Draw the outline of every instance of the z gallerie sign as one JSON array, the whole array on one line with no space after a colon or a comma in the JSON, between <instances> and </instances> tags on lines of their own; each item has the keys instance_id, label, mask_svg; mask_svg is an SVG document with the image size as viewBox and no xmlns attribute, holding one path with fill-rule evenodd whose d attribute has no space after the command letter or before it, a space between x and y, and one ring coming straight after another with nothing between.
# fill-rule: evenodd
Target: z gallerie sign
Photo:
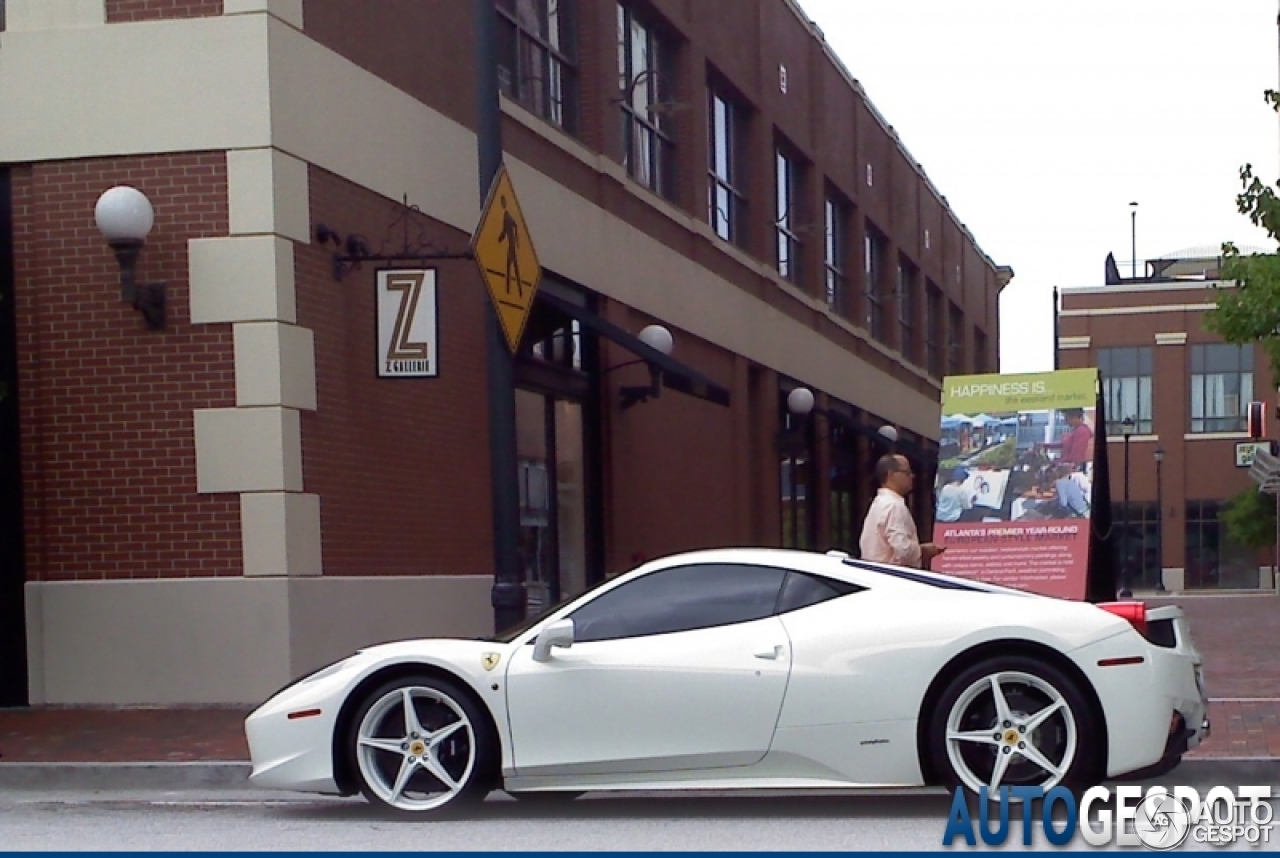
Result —
<instances>
[{"instance_id":1,"label":"z gallerie sign","mask_svg":"<svg viewBox=\"0 0 1280 858\"><path fill-rule=\"evenodd\" d=\"M437 272L433 269L418 270L384 270L377 273L376 295L377 299L378 375L382 377L436 377L438 373Z\"/></svg>"}]
</instances>

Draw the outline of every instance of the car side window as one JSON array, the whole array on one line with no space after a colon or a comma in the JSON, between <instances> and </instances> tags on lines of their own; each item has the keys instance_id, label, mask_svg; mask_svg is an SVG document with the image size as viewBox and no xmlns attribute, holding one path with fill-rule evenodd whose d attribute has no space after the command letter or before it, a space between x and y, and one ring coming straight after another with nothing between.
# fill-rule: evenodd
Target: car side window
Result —
<instances>
[{"instance_id":1,"label":"car side window","mask_svg":"<svg viewBox=\"0 0 1280 858\"><path fill-rule=\"evenodd\" d=\"M696 564L671 568L648 574L608 592L586 604L570 615L575 624L574 639L581 642L602 641L670 633L758 620L773 615L787 570L764 566L729 564Z\"/></svg>"},{"instance_id":2,"label":"car side window","mask_svg":"<svg viewBox=\"0 0 1280 858\"><path fill-rule=\"evenodd\" d=\"M855 584L793 571L788 574L779 599L777 613L784 613L806 607L846 595L862 591L866 588Z\"/></svg>"}]
</instances>

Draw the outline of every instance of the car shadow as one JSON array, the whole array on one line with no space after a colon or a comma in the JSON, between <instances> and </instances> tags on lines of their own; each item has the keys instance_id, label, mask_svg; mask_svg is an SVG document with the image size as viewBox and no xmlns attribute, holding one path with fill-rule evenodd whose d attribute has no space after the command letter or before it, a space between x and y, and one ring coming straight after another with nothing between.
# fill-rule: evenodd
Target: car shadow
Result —
<instances>
[{"instance_id":1,"label":"car shadow","mask_svg":"<svg viewBox=\"0 0 1280 858\"><path fill-rule=\"evenodd\" d=\"M531 820L692 819L779 818L783 819L830 818L903 818L944 819L951 805L951 798L945 794L924 792L886 794L849 792L812 794L751 792L741 794L677 792L647 793L588 793L574 800L552 803L519 801L502 792L494 792L481 804L443 818L383 811L359 798L341 802L276 806L269 809L273 817L315 821L344 820L378 820L409 823Z\"/></svg>"}]
</instances>

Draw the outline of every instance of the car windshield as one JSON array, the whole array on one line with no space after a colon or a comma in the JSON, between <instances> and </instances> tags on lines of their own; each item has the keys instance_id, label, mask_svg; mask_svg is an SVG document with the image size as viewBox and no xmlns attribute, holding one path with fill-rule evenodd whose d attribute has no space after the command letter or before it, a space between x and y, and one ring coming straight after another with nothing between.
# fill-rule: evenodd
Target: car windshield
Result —
<instances>
[{"instance_id":1,"label":"car windshield","mask_svg":"<svg viewBox=\"0 0 1280 858\"><path fill-rule=\"evenodd\" d=\"M517 624L513 627L493 636L478 638L480 640L498 643L509 643L552 614L560 610L568 604L581 598L613 580L613 578L605 578L581 593L568 597L528 618Z\"/></svg>"}]
</instances>

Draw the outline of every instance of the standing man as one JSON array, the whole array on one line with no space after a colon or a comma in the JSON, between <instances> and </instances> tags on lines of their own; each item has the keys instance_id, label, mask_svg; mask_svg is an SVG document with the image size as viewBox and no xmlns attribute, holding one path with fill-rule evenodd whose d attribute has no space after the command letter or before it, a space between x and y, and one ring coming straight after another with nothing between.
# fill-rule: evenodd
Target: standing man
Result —
<instances>
[{"instance_id":1,"label":"standing man","mask_svg":"<svg viewBox=\"0 0 1280 858\"><path fill-rule=\"evenodd\" d=\"M1070 408L1062 412L1071 430L1058 444L1048 446L1059 446L1061 451L1059 461L1065 464L1082 466L1093 461L1094 447L1094 438L1092 430L1085 421L1083 408Z\"/></svg>"},{"instance_id":2,"label":"standing man","mask_svg":"<svg viewBox=\"0 0 1280 858\"><path fill-rule=\"evenodd\" d=\"M878 460L875 469L879 490L871 504L864 522L860 543L862 559L905 567L921 568L944 550L933 543L920 544L915 523L904 500L914 486L914 474L906 457L901 455L887 454Z\"/></svg>"}]
</instances>

